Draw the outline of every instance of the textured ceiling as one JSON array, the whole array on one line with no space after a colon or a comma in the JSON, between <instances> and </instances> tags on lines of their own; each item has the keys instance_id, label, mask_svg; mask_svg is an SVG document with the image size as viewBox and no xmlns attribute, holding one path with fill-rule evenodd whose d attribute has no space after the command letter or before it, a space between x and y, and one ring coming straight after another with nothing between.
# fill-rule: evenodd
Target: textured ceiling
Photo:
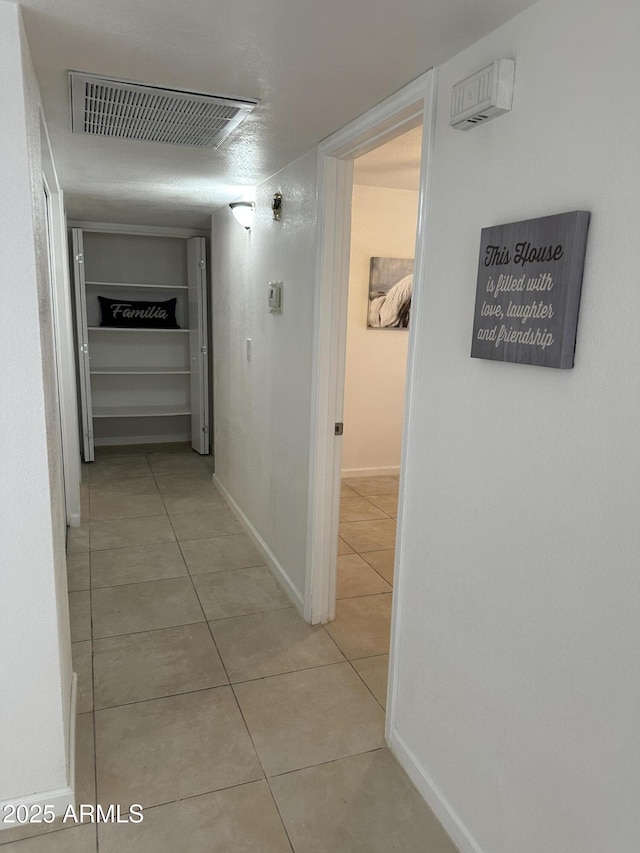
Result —
<instances>
[{"instance_id":1,"label":"textured ceiling","mask_svg":"<svg viewBox=\"0 0 640 853\"><path fill-rule=\"evenodd\" d=\"M402 135L358 158L354 163L354 184L417 191L419 187L422 137L422 125Z\"/></svg>"},{"instance_id":2,"label":"textured ceiling","mask_svg":"<svg viewBox=\"0 0 640 853\"><path fill-rule=\"evenodd\" d=\"M206 227L212 209L241 196L244 190L266 179L340 127L433 66L440 63L531 4L532 0L318 0L125 0L24 0L22 4L25 27L40 87L60 181L65 190L69 217L133 223ZM258 108L218 151L76 135L70 132L67 70L75 70L190 91L260 99Z\"/></svg>"}]
</instances>

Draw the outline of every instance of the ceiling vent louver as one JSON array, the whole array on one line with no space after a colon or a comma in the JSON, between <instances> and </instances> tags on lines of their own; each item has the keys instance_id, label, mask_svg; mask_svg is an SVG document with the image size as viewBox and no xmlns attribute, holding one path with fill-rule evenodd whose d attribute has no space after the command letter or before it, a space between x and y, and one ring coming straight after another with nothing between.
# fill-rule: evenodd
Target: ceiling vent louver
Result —
<instances>
[{"instance_id":1,"label":"ceiling vent louver","mask_svg":"<svg viewBox=\"0 0 640 853\"><path fill-rule=\"evenodd\" d=\"M72 132L185 146L217 148L248 115L257 104L257 100L237 99L161 88L71 71L69 75L70 81Z\"/></svg>"}]
</instances>

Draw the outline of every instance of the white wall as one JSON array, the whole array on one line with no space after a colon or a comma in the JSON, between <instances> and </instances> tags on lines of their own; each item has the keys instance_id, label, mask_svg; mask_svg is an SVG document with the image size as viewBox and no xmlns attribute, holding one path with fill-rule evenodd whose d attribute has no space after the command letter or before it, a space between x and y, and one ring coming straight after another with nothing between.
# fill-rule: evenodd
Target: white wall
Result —
<instances>
[{"instance_id":1,"label":"white wall","mask_svg":"<svg viewBox=\"0 0 640 853\"><path fill-rule=\"evenodd\" d=\"M64 517L58 412L55 396L54 360L40 153L39 96L16 5L2 1L0 5L0 97L3 117L0 165L0 266L5 300L0 337L1 388L0 439L0 551L3 560L0 575L0 691L0 729L4 732L0 765L0 802L44 794L45 801L51 802L56 791L68 795L67 751L70 720L71 671L64 552Z\"/></svg>"},{"instance_id":2,"label":"white wall","mask_svg":"<svg viewBox=\"0 0 640 853\"><path fill-rule=\"evenodd\" d=\"M465 851L487 853L636 853L640 848L639 722L640 718L640 566L639 323L640 214L637 93L640 8L635 0L544 0L440 68L426 276L416 357L411 440L407 448L401 564L398 574L397 687L392 704L392 745ZM306 496L314 243L315 158L304 157L259 191L259 223L248 238L223 210L214 220L214 289L218 476L302 589ZM574 209L592 211L574 370L563 371L469 358L481 227ZM514 111L464 134L448 127L451 85L495 58L513 56L517 62ZM268 278L285 278L285 313L278 319L264 313L264 287ZM269 193L281 188L296 217L280 226L265 220ZM246 365L244 338L254 337L254 361Z\"/></svg>"},{"instance_id":3,"label":"white wall","mask_svg":"<svg viewBox=\"0 0 640 853\"><path fill-rule=\"evenodd\" d=\"M545 0L440 68L434 169L428 230L428 265L417 354L413 428L407 454L397 691L394 743L414 765L416 777L441 810L445 803L458 820L458 838L463 849L495 853L632 853L640 851L640 540L638 517L640 506L640 285L640 179L638 90L640 7L636 0ZM575 209L592 211L574 369L563 371L469 358L481 227ZM452 84L499 56L517 58L514 111L464 134L447 127Z\"/></svg>"},{"instance_id":4,"label":"white wall","mask_svg":"<svg viewBox=\"0 0 640 853\"><path fill-rule=\"evenodd\" d=\"M370 260L372 256L412 258L415 250L418 192L354 184L353 194L344 411L345 430L342 446L342 469L344 475L366 473L400 468L408 333L402 330L371 330L366 327L367 318Z\"/></svg>"},{"instance_id":5,"label":"white wall","mask_svg":"<svg viewBox=\"0 0 640 853\"><path fill-rule=\"evenodd\" d=\"M316 154L312 151L258 188L254 229L246 233L225 207L213 217L211 261L215 424L214 441L216 480L241 510L270 553L270 563L301 608L305 577L310 431L311 391L310 387L316 241ZM267 313L267 284L271 279L284 281L282 315ZM283 193L282 222L273 221L270 204L276 190ZM252 339L252 361L246 359L246 338Z\"/></svg>"}]
</instances>

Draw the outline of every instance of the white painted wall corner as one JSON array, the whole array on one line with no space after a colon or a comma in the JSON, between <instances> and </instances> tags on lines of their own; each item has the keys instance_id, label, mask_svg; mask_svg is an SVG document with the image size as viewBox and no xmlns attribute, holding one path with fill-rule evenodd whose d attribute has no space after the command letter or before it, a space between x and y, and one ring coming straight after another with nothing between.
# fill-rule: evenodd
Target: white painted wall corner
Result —
<instances>
[{"instance_id":1,"label":"white painted wall corner","mask_svg":"<svg viewBox=\"0 0 640 853\"><path fill-rule=\"evenodd\" d=\"M24 805L30 815L39 814L41 809L51 806L56 817L63 816L68 806L75 805L75 762L76 740L77 698L77 675L74 671L72 676L69 727L67 763L67 777L68 783L65 787L14 798L0 802L0 815L4 817L13 813L13 809ZM6 829L15 829L20 823L7 823L0 819L0 833Z\"/></svg>"},{"instance_id":2,"label":"white painted wall corner","mask_svg":"<svg viewBox=\"0 0 640 853\"><path fill-rule=\"evenodd\" d=\"M389 747L423 798L427 803L461 853L485 853L477 843L424 768L420 764L417 758L394 727L389 738Z\"/></svg>"}]
</instances>

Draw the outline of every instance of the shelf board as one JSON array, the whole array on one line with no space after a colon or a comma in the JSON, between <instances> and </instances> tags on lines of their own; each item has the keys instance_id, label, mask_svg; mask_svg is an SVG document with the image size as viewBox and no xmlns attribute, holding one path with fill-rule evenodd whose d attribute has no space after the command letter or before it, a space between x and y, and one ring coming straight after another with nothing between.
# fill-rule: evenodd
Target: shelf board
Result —
<instances>
[{"instance_id":1,"label":"shelf board","mask_svg":"<svg viewBox=\"0 0 640 853\"><path fill-rule=\"evenodd\" d=\"M144 332L167 333L187 333L191 330L187 328L174 329L154 328L130 327L91 326L87 326L89 331L114 332Z\"/></svg>"},{"instance_id":2,"label":"shelf board","mask_svg":"<svg viewBox=\"0 0 640 853\"><path fill-rule=\"evenodd\" d=\"M159 417L191 415L189 406L140 406L118 407L93 407L92 418L124 418L147 417Z\"/></svg>"},{"instance_id":3,"label":"shelf board","mask_svg":"<svg viewBox=\"0 0 640 853\"><path fill-rule=\"evenodd\" d=\"M151 289L161 290L165 289L172 290L188 290L188 285L159 284L158 285L150 284L122 283L113 282L91 281L85 281L85 285L115 288Z\"/></svg>"},{"instance_id":4,"label":"shelf board","mask_svg":"<svg viewBox=\"0 0 640 853\"><path fill-rule=\"evenodd\" d=\"M190 370L187 366L186 368L172 367L157 367L97 367L90 370L91 375L190 375Z\"/></svg>"}]
</instances>

